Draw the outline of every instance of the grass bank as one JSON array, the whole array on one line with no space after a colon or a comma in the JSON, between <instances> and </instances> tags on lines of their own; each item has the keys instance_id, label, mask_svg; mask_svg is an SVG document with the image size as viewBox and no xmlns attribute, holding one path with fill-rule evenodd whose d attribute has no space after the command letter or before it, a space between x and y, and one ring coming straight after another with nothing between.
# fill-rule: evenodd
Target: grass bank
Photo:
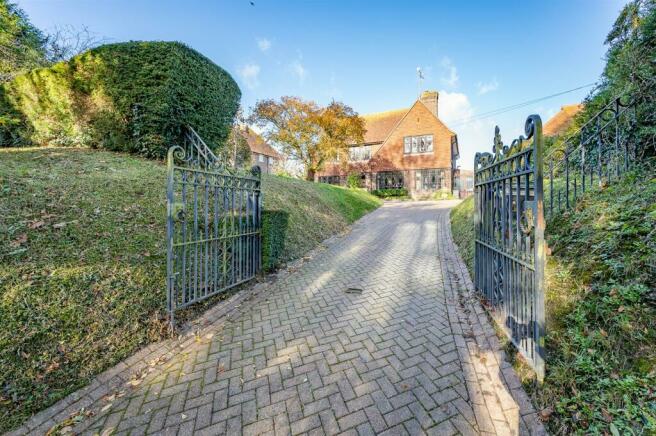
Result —
<instances>
[{"instance_id":1,"label":"grass bank","mask_svg":"<svg viewBox=\"0 0 656 436\"><path fill-rule=\"evenodd\" d=\"M552 432L558 434L651 434L656 432L656 256L656 180L652 172L636 172L627 176L622 183L587 193L574 209L556 216L547 222L546 237L549 249L546 272L547 348L547 373L543 386L537 388L525 377L525 385ZM468 199L453 210L451 216L454 239L471 272L473 267L473 199ZM519 362L515 363L522 374L527 369Z\"/></svg>"},{"instance_id":2,"label":"grass bank","mask_svg":"<svg viewBox=\"0 0 656 436\"><path fill-rule=\"evenodd\" d=\"M30 416L88 383L94 375L126 358L143 346L167 336L165 313L165 168L163 164L126 155L80 149L37 148L33 149L0 149L0 320L0 433L13 428ZM299 257L328 237L345 229L349 224L380 205L380 200L364 192L265 175L263 179L265 260L268 267Z\"/></svg>"}]
</instances>

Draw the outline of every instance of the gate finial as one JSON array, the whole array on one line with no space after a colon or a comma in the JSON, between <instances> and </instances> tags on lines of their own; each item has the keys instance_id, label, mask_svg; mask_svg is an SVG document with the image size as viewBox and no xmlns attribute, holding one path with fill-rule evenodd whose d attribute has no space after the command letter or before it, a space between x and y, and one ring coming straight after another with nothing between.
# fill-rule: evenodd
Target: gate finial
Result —
<instances>
[{"instance_id":1,"label":"gate finial","mask_svg":"<svg viewBox=\"0 0 656 436\"><path fill-rule=\"evenodd\" d=\"M498 161L501 159L503 150L503 144L500 133L500 129L498 125L496 126L495 127L494 142L493 149L494 157L494 161Z\"/></svg>"}]
</instances>

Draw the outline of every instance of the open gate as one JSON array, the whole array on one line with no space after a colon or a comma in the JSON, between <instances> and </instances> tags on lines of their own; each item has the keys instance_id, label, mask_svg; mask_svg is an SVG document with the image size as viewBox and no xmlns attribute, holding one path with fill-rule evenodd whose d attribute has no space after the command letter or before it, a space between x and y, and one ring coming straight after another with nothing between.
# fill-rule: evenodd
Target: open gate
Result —
<instances>
[{"instance_id":1,"label":"open gate","mask_svg":"<svg viewBox=\"0 0 656 436\"><path fill-rule=\"evenodd\" d=\"M543 147L542 124L539 115L530 115L525 124L526 139L522 135L509 146L502 144L498 126L495 130L493 153L476 153L474 168L475 224L475 287L492 307L492 313L519 351L532 365L540 382L544 376L544 345L545 323L544 300L544 276L545 260L543 194Z\"/></svg>"},{"instance_id":2,"label":"open gate","mask_svg":"<svg viewBox=\"0 0 656 436\"><path fill-rule=\"evenodd\" d=\"M261 269L261 214L262 210L261 177L259 167L253 167L251 172L235 170L223 164L193 129L189 128L183 146L173 146L168 150L167 163L167 304L171 322L173 326L175 311L212 296L253 278Z\"/></svg>"}]
</instances>

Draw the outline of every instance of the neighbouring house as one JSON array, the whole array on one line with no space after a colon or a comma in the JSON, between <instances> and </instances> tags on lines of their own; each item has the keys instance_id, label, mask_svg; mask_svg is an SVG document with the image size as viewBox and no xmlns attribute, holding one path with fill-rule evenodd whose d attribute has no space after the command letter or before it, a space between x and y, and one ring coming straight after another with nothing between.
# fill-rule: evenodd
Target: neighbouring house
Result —
<instances>
[{"instance_id":1,"label":"neighbouring house","mask_svg":"<svg viewBox=\"0 0 656 436\"><path fill-rule=\"evenodd\" d=\"M465 198L473 194L474 182L474 171L466 169L456 169L454 179L454 187L453 191L455 195L459 198Z\"/></svg>"},{"instance_id":2,"label":"neighbouring house","mask_svg":"<svg viewBox=\"0 0 656 436\"><path fill-rule=\"evenodd\" d=\"M325 165L324 169L318 172L315 180L324 183L345 184L350 173L355 175L360 179L360 186L370 191L397 188L405 188L414 198L429 197L444 197L452 193L457 160L459 156L457 135L438 118L438 106L439 94L435 91L424 91L410 108L364 115L365 127L364 144L350 144L347 159L338 159Z\"/></svg>"},{"instance_id":3,"label":"neighbouring house","mask_svg":"<svg viewBox=\"0 0 656 436\"><path fill-rule=\"evenodd\" d=\"M559 112L558 112L545 123L543 127L543 135L547 137L554 137L565 133L573 121L575 116L582 110L583 106L582 104L572 104L568 105L562 106Z\"/></svg>"},{"instance_id":4,"label":"neighbouring house","mask_svg":"<svg viewBox=\"0 0 656 436\"><path fill-rule=\"evenodd\" d=\"M262 172L268 174L272 173L276 164L280 159L280 154L275 150L258 134L247 126L241 129L242 134L246 140L250 149L253 165L259 166Z\"/></svg>"}]
</instances>

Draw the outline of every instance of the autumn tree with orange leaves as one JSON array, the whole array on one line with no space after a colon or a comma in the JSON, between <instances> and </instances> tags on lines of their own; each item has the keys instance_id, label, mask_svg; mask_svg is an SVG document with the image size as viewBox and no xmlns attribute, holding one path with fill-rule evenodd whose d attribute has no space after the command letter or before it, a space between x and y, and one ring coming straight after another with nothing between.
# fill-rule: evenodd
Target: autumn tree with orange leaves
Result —
<instances>
[{"instance_id":1,"label":"autumn tree with orange leaves","mask_svg":"<svg viewBox=\"0 0 656 436\"><path fill-rule=\"evenodd\" d=\"M325 163L347 155L347 144L363 143L365 130L364 121L353 109L341 102L333 102L323 107L312 101L305 101L297 97L285 96L278 101L271 99L259 101L253 111L251 122L263 129L263 135L267 141L283 152L288 158L296 160L304 166L306 180L314 180L315 174L322 169Z\"/></svg>"}]
</instances>

